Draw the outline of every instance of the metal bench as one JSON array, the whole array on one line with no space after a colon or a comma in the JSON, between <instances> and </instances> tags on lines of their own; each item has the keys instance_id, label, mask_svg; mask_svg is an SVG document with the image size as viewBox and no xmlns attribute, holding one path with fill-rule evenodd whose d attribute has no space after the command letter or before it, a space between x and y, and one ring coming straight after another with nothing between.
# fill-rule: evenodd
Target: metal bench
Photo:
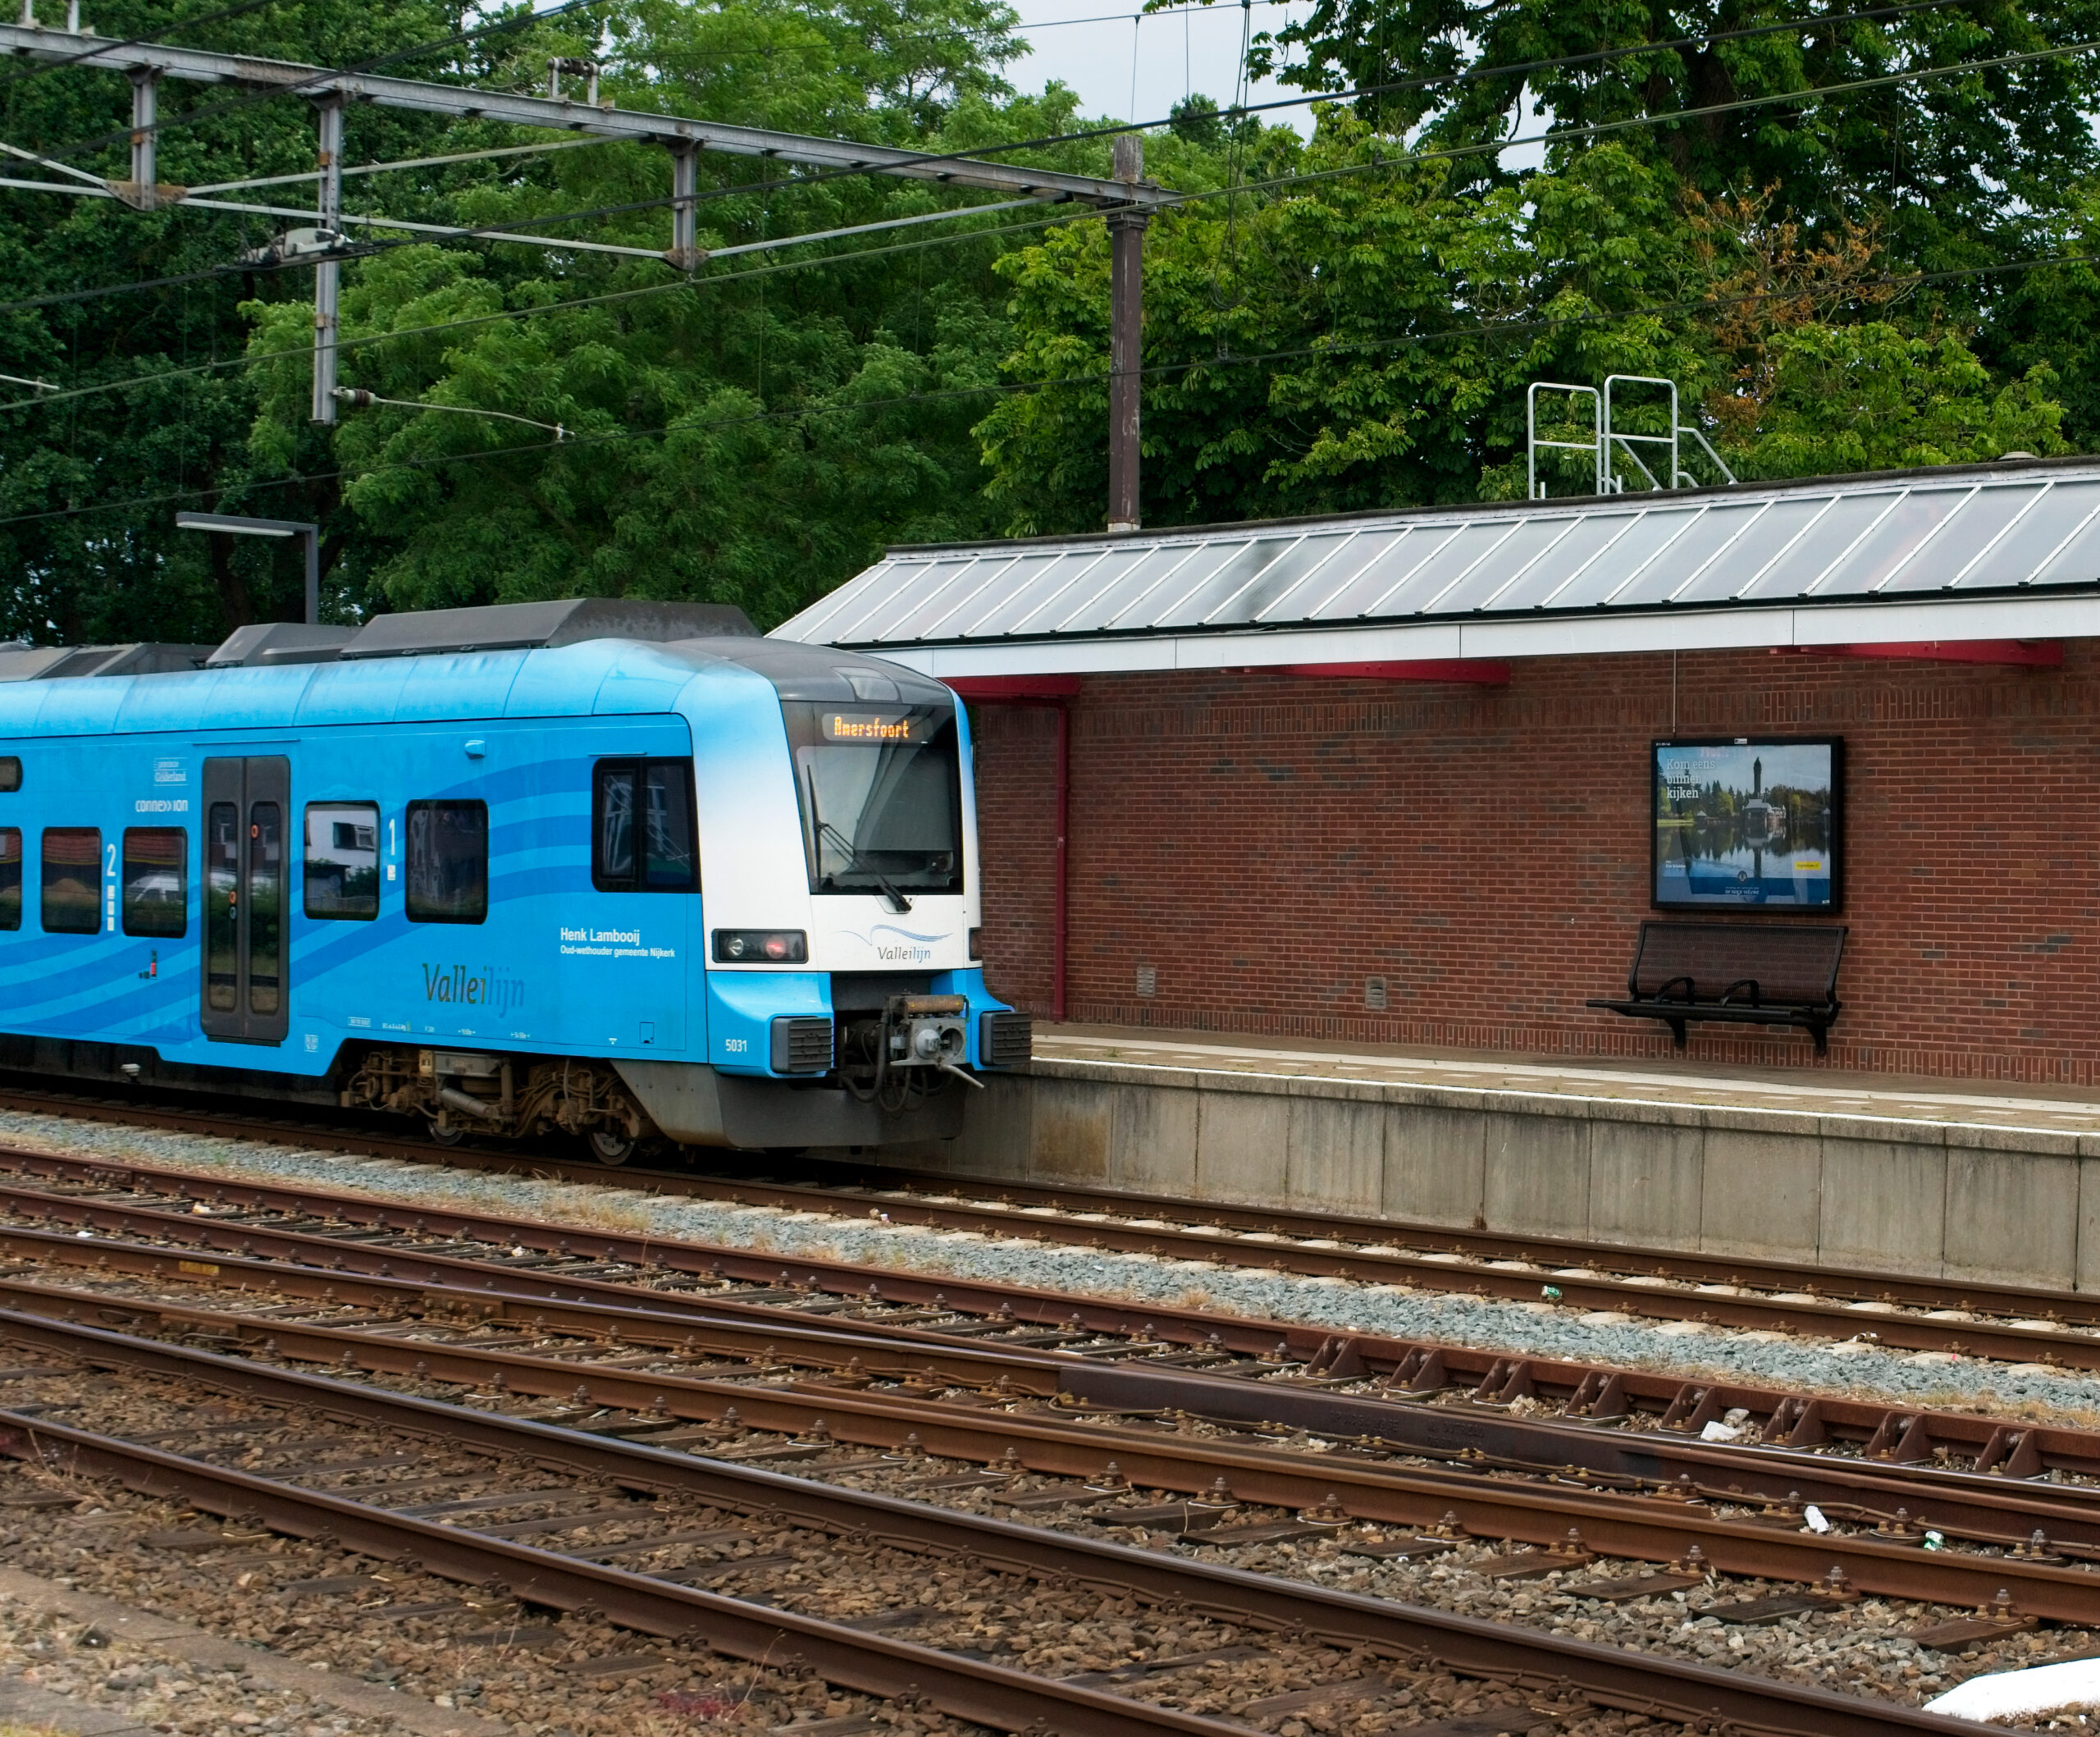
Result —
<instances>
[{"instance_id":1,"label":"metal bench","mask_svg":"<svg viewBox=\"0 0 2100 1737\"><path fill-rule=\"evenodd\" d=\"M1669 1026L1678 1048L1686 1046L1687 1022L1694 1020L1798 1027L1811 1033L1818 1054L1827 1054L1827 1032L1842 1009L1835 984L1847 931L1846 926L1789 923L1643 921L1623 999L1590 999L1586 1005L1630 1017L1660 1019Z\"/></svg>"}]
</instances>

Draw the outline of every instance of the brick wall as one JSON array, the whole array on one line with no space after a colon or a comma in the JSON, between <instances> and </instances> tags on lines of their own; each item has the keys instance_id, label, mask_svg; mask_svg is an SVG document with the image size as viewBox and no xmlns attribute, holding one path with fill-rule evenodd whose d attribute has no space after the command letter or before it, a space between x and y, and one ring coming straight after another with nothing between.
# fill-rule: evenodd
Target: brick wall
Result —
<instances>
[{"instance_id":1,"label":"brick wall","mask_svg":"<svg viewBox=\"0 0 2100 1737\"><path fill-rule=\"evenodd\" d=\"M2070 642L2061 669L2007 669L1723 651L1526 661L1502 689L1225 674L1088 677L1073 706L1068 1016L1072 1021L1553 1055L1636 1058L1672 1054L1665 1028L1584 1008L1585 997L1618 993L1647 901L1649 743L1659 736L1838 734L1846 739L1843 920L1851 926L1828 1067L2089 1086L2100 1060L2100 641ZM994 988L1042 1016L1049 1009L1054 720L1047 711L976 708L988 965ZM1805 1034L1693 1027L1695 1058L1815 1067ZM1365 978L1386 978L1389 1009L1366 1010ZM1135 994L1139 965L1156 970L1156 995Z\"/></svg>"}]
</instances>

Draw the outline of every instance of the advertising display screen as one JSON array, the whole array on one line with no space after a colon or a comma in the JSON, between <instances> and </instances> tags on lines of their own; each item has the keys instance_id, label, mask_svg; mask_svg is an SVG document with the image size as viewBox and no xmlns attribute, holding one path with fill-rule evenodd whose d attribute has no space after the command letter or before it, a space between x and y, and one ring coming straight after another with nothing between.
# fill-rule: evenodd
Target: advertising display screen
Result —
<instances>
[{"instance_id":1,"label":"advertising display screen","mask_svg":"<svg viewBox=\"0 0 2100 1737\"><path fill-rule=\"evenodd\" d=\"M1652 902L1658 907L1746 906L1834 910L1840 903L1842 742L1837 739L1732 739L1656 742L1652 751Z\"/></svg>"}]
</instances>

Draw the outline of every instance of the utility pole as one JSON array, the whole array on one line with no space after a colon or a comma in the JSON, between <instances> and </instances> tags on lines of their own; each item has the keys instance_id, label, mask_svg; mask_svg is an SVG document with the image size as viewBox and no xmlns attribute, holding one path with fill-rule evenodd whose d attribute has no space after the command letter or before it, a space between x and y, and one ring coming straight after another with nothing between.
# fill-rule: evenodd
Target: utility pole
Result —
<instances>
[{"instance_id":1,"label":"utility pole","mask_svg":"<svg viewBox=\"0 0 2100 1737\"><path fill-rule=\"evenodd\" d=\"M157 162L157 100L159 71L150 69L135 69L130 74L133 108L130 151L131 180L128 190L117 190L126 202L139 211L153 211L158 208Z\"/></svg>"},{"instance_id":2,"label":"utility pole","mask_svg":"<svg viewBox=\"0 0 2100 1737\"><path fill-rule=\"evenodd\" d=\"M341 261L326 250L316 259L315 332L311 420L317 424L333 425L337 419L338 313ZM345 97L336 92L322 96L316 104L320 176L317 204L319 240L323 249L333 249L340 232Z\"/></svg>"},{"instance_id":3,"label":"utility pole","mask_svg":"<svg viewBox=\"0 0 2100 1737\"><path fill-rule=\"evenodd\" d=\"M1139 529L1139 444L1144 238L1150 217L1144 207L1136 205L1112 213L1107 219L1111 237L1111 353L1108 532L1130 534ZM1143 141L1138 134L1119 134L1114 140L1113 176L1127 185L1134 201L1143 176Z\"/></svg>"},{"instance_id":4,"label":"utility pole","mask_svg":"<svg viewBox=\"0 0 2100 1737\"><path fill-rule=\"evenodd\" d=\"M690 272L696 269L702 258L697 245L697 199L699 179L699 147L682 140L671 147L673 171L672 244L665 256L669 263L680 271Z\"/></svg>"}]
</instances>

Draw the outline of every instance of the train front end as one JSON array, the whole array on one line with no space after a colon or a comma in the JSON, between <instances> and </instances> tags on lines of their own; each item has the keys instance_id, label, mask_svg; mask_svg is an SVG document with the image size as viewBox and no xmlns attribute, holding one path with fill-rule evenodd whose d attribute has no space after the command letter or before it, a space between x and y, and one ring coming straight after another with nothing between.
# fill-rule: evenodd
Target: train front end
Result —
<instances>
[{"instance_id":1,"label":"train front end","mask_svg":"<svg viewBox=\"0 0 2100 1737\"><path fill-rule=\"evenodd\" d=\"M960 1131L966 1099L986 1090L984 1076L1026 1063L1029 1022L988 990L981 959L982 912L968 716L951 689L901 666L820 648L762 640L728 646L719 676L688 687L682 702L693 730L705 945L706 1061L712 1083L669 1090L669 1068L644 1065L630 1081L664 1131L688 1143L756 1149L882 1147L952 1137Z\"/></svg>"}]
</instances>

